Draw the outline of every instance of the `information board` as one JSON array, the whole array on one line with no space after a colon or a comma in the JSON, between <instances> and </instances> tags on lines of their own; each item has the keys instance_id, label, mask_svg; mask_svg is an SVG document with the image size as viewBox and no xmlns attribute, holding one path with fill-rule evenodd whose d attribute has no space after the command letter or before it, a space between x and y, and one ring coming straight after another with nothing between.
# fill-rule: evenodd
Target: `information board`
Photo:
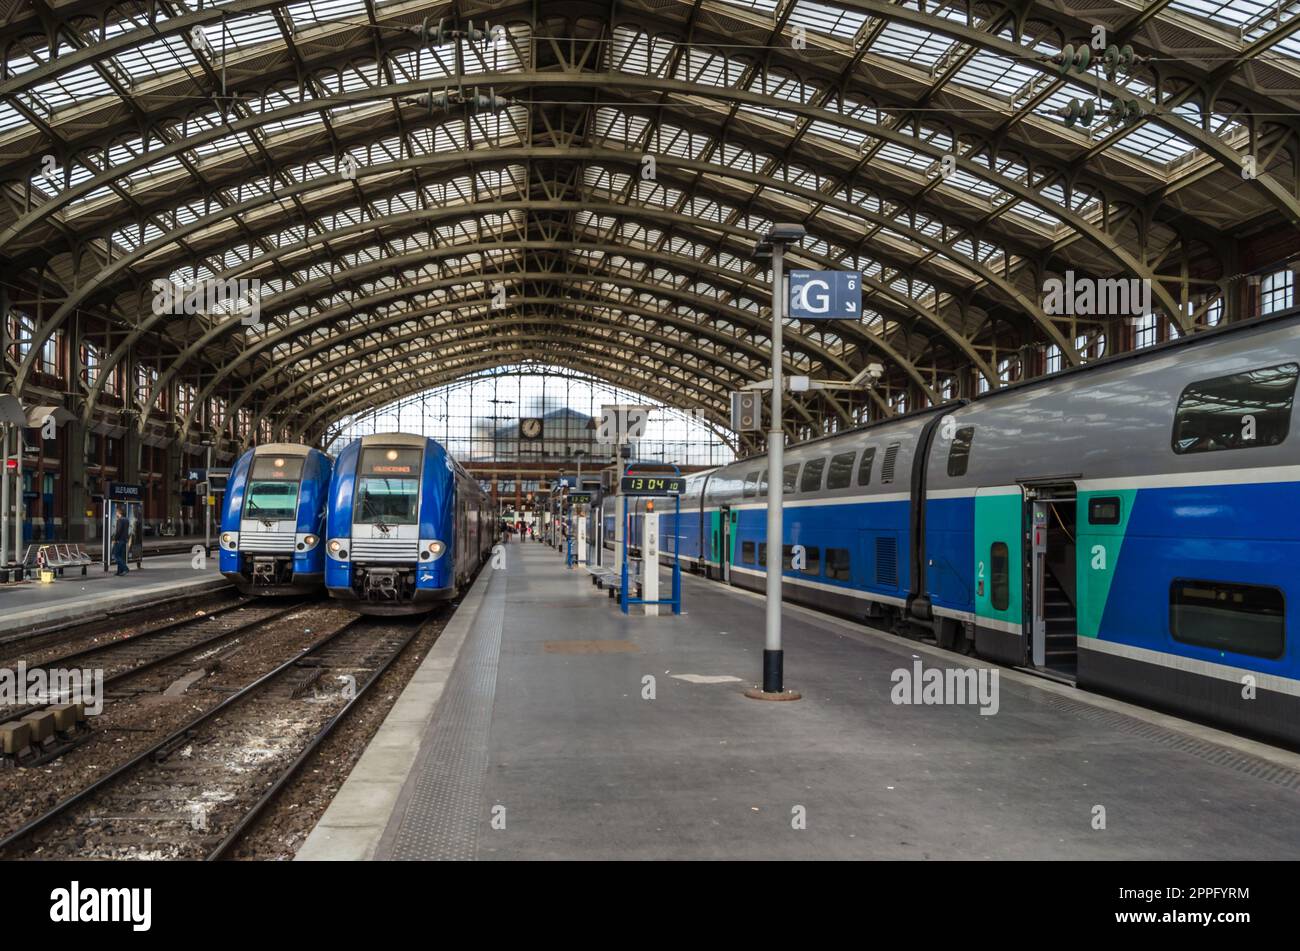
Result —
<instances>
[{"instance_id":1,"label":"information board","mask_svg":"<svg viewBox=\"0 0 1300 951\"><path fill-rule=\"evenodd\" d=\"M620 483L620 492L625 495L642 496L650 495L655 496L679 495L684 492L686 480L682 477L670 476L629 475L622 477Z\"/></svg>"}]
</instances>

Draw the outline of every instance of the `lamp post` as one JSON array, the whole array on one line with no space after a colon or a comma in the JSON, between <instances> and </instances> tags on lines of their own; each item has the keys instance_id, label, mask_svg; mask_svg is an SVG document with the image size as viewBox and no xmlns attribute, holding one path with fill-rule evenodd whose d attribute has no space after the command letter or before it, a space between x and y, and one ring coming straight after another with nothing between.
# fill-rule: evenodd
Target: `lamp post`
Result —
<instances>
[{"instance_id":1,"label":"lamp post","mask_svg":"<svg viewBox=\"0 0 1300 951\"><path fill-rule=\"evenodd\" d=\"M763 682L761 691L750 691L748 695L761 699L798 699L799 695L784 688L782 633L783 506L783 457L784 439L782 426L783 370L783 342L782 338L784 303L783 258L786 247L800 243L806 233L804 227L796 223L775 223L766 237L755 249L756 257L770 255L772 267L771 401L768 437L768 473L765 643L763 655Z\"/></svg>"},{"instance_id":2,"label":"lamp post","mask_svg":"<svg viewBox=\"0 0 1300 951\"><path fill-rule=\"evenodd\" d=\"M205 449L205 471L203 507L204 517L204 535L205 539L204 548L205 556L211 554L211 477L210 472L212 465L213 446L214 442L212 438L203 438L200 443ZM109 544L105 539L105 545Z\"/></svg>"}]
</instances>

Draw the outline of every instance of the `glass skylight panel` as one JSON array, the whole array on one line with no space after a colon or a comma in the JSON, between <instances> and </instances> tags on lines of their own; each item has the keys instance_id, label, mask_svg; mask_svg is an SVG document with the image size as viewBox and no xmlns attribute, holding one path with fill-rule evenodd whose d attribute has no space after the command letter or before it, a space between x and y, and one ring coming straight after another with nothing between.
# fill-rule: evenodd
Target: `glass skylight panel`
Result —
<instances>
[{"instance_id":1,"label":"glass skylight panel","mask_svg":"<svg viewBox=\"0 0 1300 951\"><path fill-rule=\"evenodd\" d=\"M878 36L871 48L871 53L901 60L928 71L953 44L948 38L893 21Z\"/></svg>"},{"instance_id":2,"label":"glass skylight panel","mask_svg":"<svg viewBox=\"0 0 1300 951\"><path fill-rule=\"evenodd\" d=\"M211 24L206 28L209 44L218 56L223 50L222 40L224 35L225 43L224 50L229 55L232 46L244 50L272 40L282 39L280 28L273 14L269 12L260 12L226 18L217 23Z\"/></svg>"},{"instance_id":3,"label":"glass skylight panel","mask_svg":"<svg viewBox=\"0 0 1300 951\"><path fill-rule=\"evenodd\" d=\"M303 30L327 21L335 21L348 19L359 22L364 22L366 17L366 6L363 0L304 0L304 2L288 4L285 8L288 18L297 30Z\"/></svg>"},{"instance_id":4,"label":"glass skylight panel","mask_svg":"<svg viewBox=\"0 0 1300 951\"><path fill-rule=\"evenodd\" d=\"M1259 18L1262 13L1276 7L1276 3L1264 3L1259 0L1173 0L1170 7L1215 23L1225 27L1238 27Z\"/></svg>"},{"instance_id":5,"label":"glass skylight panel","mask_svg":"<svg viewBox=\"0 0 1300 951\"><path fill-rule=\"evenodd\" d=\"M851 40L869 17L858 12L814 2L810 0L799 0L791 14L789 22L793 25L800 25L823 34L846 40Z\"/></svg>"},{"instance_id":6,"label":"glass skylight panel","mask_svg":"<svg viewBox=\"0 0 1300 951\"><path fill-rule=\"evenodd\" d=\"M183 38L178 36L166 36L135 46L128 47L110 58L124 74L138 80L143 77L156 77L179 68L189 60L188 53L189 47Z\"/></svg>"},{"instance_id":7,"label":"glass skylight panel","mask_svg":"<svg viewBox=\"0 0 1300 951\"><path fill-rule=\"evenodd\" d=\"M1027 84L1039 71L1028 66L987 50L980 50L953 76L953 81L988 94L998 95L1009 100Z\"/></svg>"},{"instance_id":8,"label":"glass skylight panel","mask_svg":"<svg viewBox=\"0 0 1300 951\"><path fill-rule=\"evenodd\" d=\"M882 160L906 167L918 172L925 172L933 165L934 159L927 154L920 153L893 142L886 142L876 154L874 160ZM962 174L959 167L955 174Z\"/></svg>"},{"instance_id":9,"label":"glass skylight panel","mask_svg":"<svg viewBox=\"0 0 1300 951\"><path fill-rule=\"evenodd\" d=\"M1115 143L1117 147L1158 164L1170 162L1186 154L1194 148L1191 143L1165 128L1149 121L1135 126Z\"/></svg>"},{"instance_id":10,"label":"glass skylight panel","mask_svg":"<svg viewBox=\"0 0 1300 951\"><path fill-rule=\"evenodd\" d=\"M642 75L662 75L675 45L672 41L661 37L649 37L639 30L626 26L619 26L614 29L609 54L609 64L616 70Z\"/></svg>"}]
</instances>

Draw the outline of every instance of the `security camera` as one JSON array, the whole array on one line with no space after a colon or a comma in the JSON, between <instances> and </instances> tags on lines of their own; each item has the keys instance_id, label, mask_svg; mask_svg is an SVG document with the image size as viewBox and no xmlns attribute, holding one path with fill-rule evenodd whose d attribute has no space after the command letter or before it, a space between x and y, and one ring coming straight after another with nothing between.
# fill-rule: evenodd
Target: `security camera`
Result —
<instances>
[{"instance_id":1,"label":"security camera","mask_svg":"<svg viewBox=\"0 0 1300 951\"><path fill-rule=\"evenodd\" d=\"M874 381L880 380L884 374L884 368L882 364L874 362L868 365L867 372L870 378Z\"/></svg>"}]
</instances>

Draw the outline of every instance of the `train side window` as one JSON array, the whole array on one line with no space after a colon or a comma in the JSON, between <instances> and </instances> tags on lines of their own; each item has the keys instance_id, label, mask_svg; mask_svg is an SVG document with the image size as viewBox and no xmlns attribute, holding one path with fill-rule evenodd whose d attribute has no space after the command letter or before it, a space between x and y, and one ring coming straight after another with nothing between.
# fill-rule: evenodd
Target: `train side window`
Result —
<instances>
[{"instance_id":1,"label":"train side window","mask_svg":"<svg viewBox=\"0 0 1300 951\"><path fill-rule=\"evenodd\" d=\"M1273 587L1236 583L1181 579L1174 579L1170 593L1170 631L1174 639L1184 643L1263 658L1276 659L1283 656L1285 643L1285 600L1282 591Z\"/></svg>"},{"instance_id":2,"label":"train side window","mask_svg":"<svg viewBox=\"0 0 1300 951\"><path fill-rule=\"evenodd\" d=\"M798 481L799 463L784 466L783 475L783 492L790 493L796 491Z\"/></svg>"},{"instance_id":3,"label":"train side window","mask_svg":"<svg viewBox=\"0 0 1300 951\"><path fill-rule=\"evenodd\" d=\"M876 453L876 447L870 447L864 450L859 466L857 482L858 486L866 486L870 484L873 465Z\"/></svg>"},{"instance_id":4,"label":"train side window","mask_svg":"<svg viewBox=\"0 0 1300 951\"><path fill-rule=\"evenodd\" d=\"M847 581L851 580L851 557L849 549L839 548L827 548L826 553L826 576L834 580Z\"/></svg>"},{"instance_id":5,"label":"train side window","mask_svg":"<svg viewBox=\"0 0 1300 951\"><path fill-rule=\"evenodd\" d=\"M827 459L824 457L808 461L804 466L803 472L800 483L800 492L819 492L822 487L822 478Z\"/></svg>"},{"instance_id":6,"label":"train side window","mask_svg":"<svg viewBox=\"0 0 1300 951\"><path fill-rule=\"evenodd\" d=\"M1175 454L1183 454L1273 446L1283 443L1289 431L1293 401L1300 372L1300 364L1290 363L1231 375L1189 384L1180 395L1173 428L1172 447Z\"/></svg>"},{"instance_id":7,"label":"train side window","mask_svg":"<svg viewBox=\"0 0 1300 951\"><path fill-rule=\"evenodd\" d=\"M744 564L754 564L756 557L756 544L752 541L744 541L742 544L742 550L741 559Z\"/></svg>"},{"instance_id":8,"label":"train side window","mask_svg":"<svg viewBox=\"0 0 1300 951\"><path fill-rule=\"evenodd\" d=\"M847 488L851 485L856 452L851 452L837 454L831 458L826 488L830 490Z\"/></svg>"},{"instance_id":9,"label":"train side window","mask_svg":"<svg viewBox=\"0 0 1300 951\"><path fill-rule=\"evenodd\" d=\"M766 496L768 493L768 476L766 470L764 470L761 475L758 487L758 496Z\"/></svg>"},{"instance_id":10,"label":"train side window","mask_svg":"<svg viewBox=\"0 0 1300 951\"><path fill-rule=\"evenodd\" d=\"M758 546L758 563L760 567L766 567L767 563L767 546L765 542L761 542Z\"/></svg>"},{"instance_id":11,"label":"train side window","mask_svg":"<svg viewBox=\"0 0 1300 951\"><path fill-rule=\"evenodd\" d=\"M894 481L897 456L901 445L897 443L893 443L886 448L886 450L881 472L881 484L891 483Z\"/></svg>"},{"instance_id":12,"label":"train side window","mask_svg":"<svg viewBox=\"0 0 1300 951\"><path fill-rule=\"evenodd\" d=\"M974 432L974 427L964 427L956 431L951 445L947 462L947 473L949 477L961 477L966 475L968 467Z\"/></svg>"},{"instance_id":13,"label":"train side window","mask_svg":"<svg viewBox=\"0 0 1300 951\"><path fill-rule=\"evenodd\" d=\"M793 545L782 545L782 569L786 571L793 570Z\"/></svg>"},{"instance_id":14,"label":"train side window","mask_svg":"<svg viewBox=\"0 0 1300 951\"><path fill-rule=\"evenodd\" d=\"M1009 550L1007 544L1000 542L992 544L990 559L990 596L993 609L999 611L1004 611L1008 609L1010 600L1009 591Z\"/></svg>"},{"instance_id":15,"label":"train side window","mask_svg":"<svg viewBox=\"0 0 1300 951\"><path fill-rule=\"evenodd\" d=\"M1095 525L1116 525L1120 523L1121 517L1121 499L1117 497L1097 497L1089 500L1088 512L1089 516L1089 523Z\"/></svg>"},{"instance_id":16,"label":"train side window","mask_svg":"<svg viewBox=\"0 0 1300 951\"><path fill-rule=\"evenodd\" d=\"M759 472L751 472L746 475L744 484L743 493L743 498L754 498L757 492Z\"/></svg>"}]
</instances>

